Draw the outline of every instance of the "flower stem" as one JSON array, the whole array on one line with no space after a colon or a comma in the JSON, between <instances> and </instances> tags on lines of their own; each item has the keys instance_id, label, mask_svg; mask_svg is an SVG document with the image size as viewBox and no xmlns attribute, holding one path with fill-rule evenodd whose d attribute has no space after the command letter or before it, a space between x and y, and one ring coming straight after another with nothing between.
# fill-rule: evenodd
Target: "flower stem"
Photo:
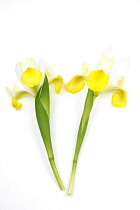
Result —
<instances>
[{"instance_id":1,"label":"flower stem","mask_svg":"<svg viewBox=\"0 0 140 210\"><path fill-rule=\"evenodd\" d=\"M70 180L68 191L68 195L71 195L72 193L72 192L75 176L77 164L78 159L81 147L83 142L87 127L89 119L90 113L92 109L93 105L93 103L95 99L98 95L94 92L92 90L88 89L88 91L84 107L84 109L81 120L78 132L77 141L75 151L72 167L71 175Z\"/></svg>"},{"instance_id":2,"label":"flower stem","mask_svg":"<svg viewBox=\"0 0 140 210\"><path fill-rule=\"evenodd\" d=\"M64 186L61 179L59 174L55 163L54 158L49 158L49 160L51 167L53 171L58 184L61 190L64 190Z\"/></svg>"},{"instance_id":3,"label":"flower stem","mask_svg":"<svg viewBox=\"0 0 140 210\"><path fill-rule=\"evenodd\" d=\"M77 161L73 161L72 170L70 180L68 191L68 193L66 194L71 195L72 193L72 191L74 183L75 176L77 164Z\"/></svg>"}]
</instances>

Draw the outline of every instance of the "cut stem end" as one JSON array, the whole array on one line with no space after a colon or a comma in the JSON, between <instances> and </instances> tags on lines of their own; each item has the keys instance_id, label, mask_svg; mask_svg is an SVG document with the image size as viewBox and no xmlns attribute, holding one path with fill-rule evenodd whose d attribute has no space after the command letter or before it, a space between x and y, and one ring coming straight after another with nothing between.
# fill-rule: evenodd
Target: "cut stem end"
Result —
<instances>
[{"instance_id":1,"label":"cut stem end","mask_svg":"<svg viewBox=\"0 0 140 210\"><path fill-rule=\"evenodd\" d=\"M66 194L71 195L72 193L74 182L75 176L77 164L77 161L73 161L72 170L70 180L68 191L68 193Z\"/></svg>"},{"instance_id":2,"label":"cut stem end","mask_svg":"<svg viewBox=\"0 0 140 210\"><path fill-rule=\"evenodd\" d=\"M51 167L53 171L58 184L60 188L60 190L64 190L65 189L59 174L54 160L55 159L51 158L49 159Z\"/></svg>"}]
</instances>

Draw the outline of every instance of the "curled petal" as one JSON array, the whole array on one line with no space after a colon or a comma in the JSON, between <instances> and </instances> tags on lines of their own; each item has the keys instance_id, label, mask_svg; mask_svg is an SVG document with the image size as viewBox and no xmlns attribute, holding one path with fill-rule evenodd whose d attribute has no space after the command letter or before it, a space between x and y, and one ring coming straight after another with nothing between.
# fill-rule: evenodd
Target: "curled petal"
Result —
<instances>
[{"instance_id":1,"label":"curled petal","mask_svg":"<svg viewBox=\"0 0 140 210\"><path fill-rule=\"evenodd\" d=\"M29 68L24 72L22 73L21 78L21 82L25 85L29 87L33 87L36 86L41 82L42 78L42 73L38 70L33 68Z\"/></svg>"},{"instance_id":2,"label":"curled petal","mask_svg":"<svg viewBox=\"0 0 140 210\"><path fill-rule=\"evenodd\" d=\"M109 73L112 69L114 63L114 59L109 59L108 57L104 56L99 63L97 67L97 70L100 70L101 69L107 73Z\"/></svg>"},{"instance_id":3,"label":"curled petal","mask_svg":"<svg viewBox=\"0 0 140 210\"><path fill-rule=\"evenodd\" d=\"M91 72L90 73L87 79L87 83L89 88L94 91L100 91L104 89L108 84L109 80L109 75L107 74L102 70L95 70Z\"/></svg>"},{"instance_id":4,"label":"curled petal","mask_svg":"<svg viewBox=\"0 0 140 210\"><path fill-rule=\"evenodd\" d=\"M90 71L88 67L88 64L87 63L83 63L81 70L82 75L86 77L88 76Z\"/></svg>"},{"instance_id":5,"label":"curled petal","mask_svg":"<svg viewBox=\"0 0 140 210\"><path fill-rule=\"evenodd\" d=\"M17 86L14 86L13 90L11 90L7 87L6 86L6 90L8 93L12 98L12 106L15 107L16 110L18 110L22 108L22 105L18 100L24 97L29 96L34 96L29 93L30 92L20 90Z\"/></svg>"},{"instance_id":6,"label":"curled petal","mask_svg":"<svg viewBox=\"0 0 140 210\"><path fill-rule=\"evenodd\" d=\"M66 88L66 90L74 94L75 93L79 92L80 91L84 88L86 79L85 78L84 76L79 75L75 75L69 82Z\"/></svg>"},{"instance_id":7,"label":"curled petal","mask_svg":"<svg viewBox=\"0 0 140 210\"><path fill-rule=\"evenodd\" d=\"M59 94L63 86L64 82L63 78L59 75L57 75L57 76L50 80L49 83L50 84L54 84L56 93L58 93Z\"/></svg>"},{"instance_id":8,"label":"curled petal","mask_svg":"<svg viewBox=\"0 0 140 210\"><path fill-rule=\"evenodd\" d=\"M14 96L12 99L12 105L16 110L20 110L22 107L22 103L18 102L18 101Z\"/></svg>"},{"instance_id":9,"label":"curled petal","mask_svg":"<svg viewBox=\"0 0 140 210\"><path fill-rule=\"evenodd\" d=\"M127 98L127 91L123 90L120 90L116 92L112 95L112 105L120 107L125 107L126 106Z\"/></svg>"}]
</instances>

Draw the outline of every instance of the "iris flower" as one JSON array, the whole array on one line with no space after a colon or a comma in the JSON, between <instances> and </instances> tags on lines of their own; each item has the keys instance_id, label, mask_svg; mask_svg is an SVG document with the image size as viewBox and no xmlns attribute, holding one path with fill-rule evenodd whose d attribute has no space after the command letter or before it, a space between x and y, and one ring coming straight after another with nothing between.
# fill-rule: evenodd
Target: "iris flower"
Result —
<instances>
[{"instance_id":1,"label":"iris flower","mask_svg":"<svg viewBox=\"0 0 140 210\"><path fill-rule=\"evenodd\" d=\"M62 191L64 187L64 186L62 182L56 166L54 156L52 144L51 140L50 127L50 100L49 87L48 78L50 78L49 82L55 86L55 91L59 94L61 90L64 82L62 77L59 75L55 77L53 72L51 68L49 67L45 68L43 73L39 67L39 65L37 65L33 59L27 59L26 62L19 62L16 67L16 70L19 78L21 82L24 86L26 90L27 91L19 90L19 88L15 86L14 87L12 91L8 88L6 88L6 89L11 96L12 98L12 106L17 110L21 109L22 105L18 100L26 96L33 96L35 99L35 107L37 120L42 137L48 156L49 161L53 172L59 186Z\"/></svg>"},{"instance_id":2,"label":"iris flower","mask_svg":"<svg viewBox=\"0 0 140 210\"><path fill-rule=\"evenodd\" d=\"M106 56L104 56L99 63L96 68L96 70L90 71L87 63L84 63L82 66L81 71L81 75L76 75L69 81L67 85L66 90L74 94L80 91L87 85L89 89L90 89L96 93L96 95L98 95L102 93L113 91L117 91L112 95L112 105L120 107L124 107L126 106L127 96L127 92L121 88L124 86L124 77L122 76L119 78L115 76L115 78L113 78L113 74L112 70L114 62L114 59L112 58L110 59ZM129 58L126 58L126 61L129 61ZM111 74L112 72L112 76L111 78ZM122 60L120 63L123 62Z\"/></svg>"},{"instance_id":3,"label":"iris flower","mask_svg":"<svg viewBox=\"0 0 140 210\"><path fill-rule=\"evenodd\" d=\"M112 104L115 106L121 107L125 107L126 105L126 98L127 94L126 90L123 90L122 87L124 84L124 77L121 76L119 79L113 78L113 71L112 71L114 63L114 59L113 58L109 58L105 55L101 60L94 71L90 71L87 64L85 62L82 66L82 75L77 75L72 78L67 85L66 90L73 94L78 92L82 90L86 84L88 87L88 91L87 96L85 102L84 110L82 116L79 128L77 137L77 141L74 155L70 180L68 191L69 196L72 192L75 176L77 165L77 163L80 151L84 138L86 131L91 111L93 106L94 101L97 97L100 94L112 91L114 92L112 96ZM128 66L129 58L126 58L125 60Z\"/></svg>"},{"instance_id":4,"label":"iris flower","mask_svg":"<svg viewBox=\"0 0 140 210\"><path fill-rule=\"evenodd\" d=\"M43 82L44 76L45 73L46 75L49 80L49 84L54 84L55 89L56 93L60 93L64 83L63 78L59 75L56 76L51 68L47 66L43 66L45 68L43 69L42 70L42 66L36 63L31 57L30 59L28 59L24 62L19 62L16 66L16 72L20 81L26 90L21 90L16 86L14 86L13 90L10 90L7 86L6 89L7 91L12 98L12 106L17 110L21 109L22 107L22 103L19 102L19 98L20 99L26 96L31 96L35 98Z\"/></svg>"}]
</instances>

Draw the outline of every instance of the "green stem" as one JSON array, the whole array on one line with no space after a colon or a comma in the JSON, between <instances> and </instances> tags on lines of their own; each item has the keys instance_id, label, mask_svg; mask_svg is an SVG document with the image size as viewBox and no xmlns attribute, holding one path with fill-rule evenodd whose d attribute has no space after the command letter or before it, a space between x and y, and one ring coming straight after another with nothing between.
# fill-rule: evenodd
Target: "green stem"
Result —
<instances>
[{"instance_id":1,"label":"green stem","mask_svg":"<svg viewBox=\"0 0 140 210\"><path fill-rule=\"evenodd\" d=\"M58 184L61 190L64 190L64 186L61 179L59 174L55 163L54 158L49 158L49 160L51 167L53 171Z\"/></svg>"},{"instance_id":2,"label":"green stem","mask_svg":"<svg viewBox=\"0 0 140 210\"><path fill-rule=\"evenodd\" d=\"M72 170L70 180L68 191L68 195L71 195L72 193L73 186L75 177L76 170L77 164L77 162L73 161Z\"/></svg>"},{"instance_id":3,"label":"green stem","mask_svg":"<svg viewBox=\"0 0 140 210\"><path fill-rule=\"evenodd\" d=\"M69 186L68 191L68 195L71 195L72 193L72 191L74 183L75 176L77 163L81 147L83 142L87 127L89 119L90 113L92 109L93 105L93 103L95 99L98 95L94 92L92 90L88 89L88 91L84 107L84 109L81 120L78 132L77 141L75 151L73 162L71 174Z\"/></svg>"}]
</instances>

